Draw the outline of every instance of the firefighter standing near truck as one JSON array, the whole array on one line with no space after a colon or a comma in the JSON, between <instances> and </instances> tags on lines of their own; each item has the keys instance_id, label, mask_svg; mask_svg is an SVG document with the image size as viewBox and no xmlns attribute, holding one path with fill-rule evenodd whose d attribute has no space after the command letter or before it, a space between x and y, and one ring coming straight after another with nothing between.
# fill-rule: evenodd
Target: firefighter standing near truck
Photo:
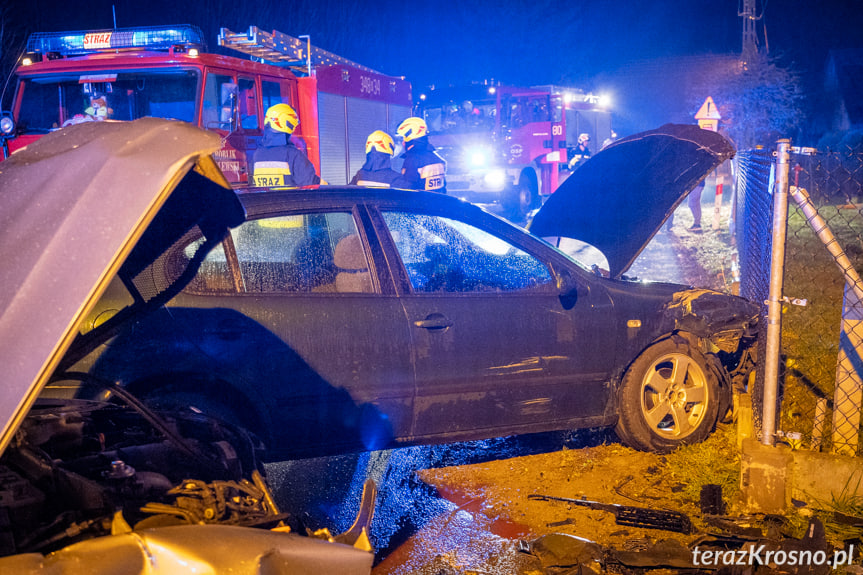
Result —
<instances>
[{"instance_id":1,"label":"firefighter standing near truck","mask_svg":"<svg viewBox=\"0 0 863 575\"><path fill-rule=\"evenodd\" d=\"M589 146L590 136L586 133L582 133L578 136L577 143L577 147L569 151L568 165L570 170L574 170L592 156Z\"/></svg>"},{"instance_id":2,"label":"firefighter standing near truck","mask_svg":"<svg viewBox=\"0 0 863 575\"><path fill-rule=\"evenodd\" d=\"M392 159L395 149L394 139L384 131L376 130L369 135L366 142L366 161L353 177L349 184L369 187L394 188L410 189L411 183L400 173L392 169Z\"/></svg>"},{"instance_id":3,"label":"firefighter standing near truck","mask_svg":"<svg viewBox=\"0 0 863 575\"><path fill-rule=\"evenodd\" d=\"M253 177L255 186L263 187L276 186L295 187L318 184L322 181L316 173L314 166L304 153L291 142L291 136L300 122L295 110L289 105L281 103L270 107L265 114L264 133L260 147L254 152L253 169Z\"/></svg>"},{"instance_id":4,"label":"firefighter standing near truck","mask_svg":"<svg viewBox=\"0 0 863 575\"><path fill-rule=\"evenodd\" d=\"M409 117L401 123L397 129L397 134L404 139L405 153L401 156L404 160L402 173L410 184L409 189L432 191L446 194L446 161L435 152L435 148L428 142L427 125L423 119L416 117Z\"/></svg>"}]
</instances>

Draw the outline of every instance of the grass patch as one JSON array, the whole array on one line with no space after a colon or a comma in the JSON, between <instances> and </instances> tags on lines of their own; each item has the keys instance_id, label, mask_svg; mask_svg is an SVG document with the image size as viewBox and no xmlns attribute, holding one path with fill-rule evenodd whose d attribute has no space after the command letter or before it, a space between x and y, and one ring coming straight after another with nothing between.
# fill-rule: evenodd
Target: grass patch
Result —
<instances>
[{"instance_id":1,"label":"grass patch","mask_svg":"<svg viewBox=\"0 0 863 575\"><path fill-rule=\"evenodd\" d=\"M694 502L700 502L700 494L703 486L713 484L722 486L723 499L730 502L739 494L740 460L736 445L735 430L733 426L724 426L716 431L703 442L698 444L682 446L666 457L666 468L672 478L684 486L679 495Z\"/></svg>"}]
</instances>

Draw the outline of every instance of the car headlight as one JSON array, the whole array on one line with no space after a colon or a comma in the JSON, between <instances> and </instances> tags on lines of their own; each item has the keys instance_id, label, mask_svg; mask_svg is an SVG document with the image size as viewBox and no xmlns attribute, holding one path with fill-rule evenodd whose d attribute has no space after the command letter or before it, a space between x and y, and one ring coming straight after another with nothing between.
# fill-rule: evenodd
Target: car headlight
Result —
<instances>
[{"instance_id":1,"label":"car headlight","mask_svg":"<svg viewBox=\"0 0 863 575\"><path fill-rule=\"evenodd\" d=\"M484 175L483 180L485 187L492 189L501 189L504 187L506 180L506 174L504 170L496 169L490 171Z\"/></svg>"}]
</instances>

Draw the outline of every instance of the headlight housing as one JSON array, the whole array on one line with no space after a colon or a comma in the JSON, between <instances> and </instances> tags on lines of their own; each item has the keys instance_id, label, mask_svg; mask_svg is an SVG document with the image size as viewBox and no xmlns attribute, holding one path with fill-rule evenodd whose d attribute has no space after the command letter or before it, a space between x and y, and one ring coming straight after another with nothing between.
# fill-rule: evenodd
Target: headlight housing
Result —
<instances>
[{"instance_id":1,"label":"headlight housing","mask_svg":"<svg viewBox=\"0 0 863 575\"><path fill-rule=\"evenodd\" d=\"M486 173L483 178L484 187L491 189L503 189L506 182L506 172L501 169L493 169Z\"/></svg>"},{"instance_id":2,"label":"headlight housing","mask_svg":"<svg viewBox=\"0 0 863 575\"><path fill-rule=\"evenodd\" d=\"M7 137L14 135L15 129L15 123L10 112L3 112L0 118L0 136Z\"/></svg>"},{"instance_id":3,"label":"headlight housing","mask_svg":"<svg viewBox=\"0 0 863 575\"><path fill-rule=\"evenodd\" d=\"M488 163L490 158L487 150L483 148L475 148L467 151L467 157L469 164L472 168L480 168L485 167Z\"/></svg>"}]
</instances>

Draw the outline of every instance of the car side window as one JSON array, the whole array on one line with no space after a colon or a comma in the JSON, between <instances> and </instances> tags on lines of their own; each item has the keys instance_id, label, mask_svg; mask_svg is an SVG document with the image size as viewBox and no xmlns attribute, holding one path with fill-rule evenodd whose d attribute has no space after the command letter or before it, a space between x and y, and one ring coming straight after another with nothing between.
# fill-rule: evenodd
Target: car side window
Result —
<instances>
[{"instance_id":1,"label":"car side window","mask_svg":"<svg viewBox=\"0 0 863 575\"><path fill-rule=\"evenodd\" d=\"M240 290L247 293L273 294L278 293L366 293L375 291L365 249L352 214L347 212L330 212L274 217L248 221L231 232L241 277ZM208 255L195 279L186 291L209 293L234 292L224 248L221 246Z\"/></svg>"},{"instance_id":2,"label":"car side window","mask_svg":"<svg viewBox=\"0 0 863 575\"><path fill-rule=\"evenodd\" d=\"M454 292L471 293L539 291L545 292L553 289L553 278L547 266L533 256L503 239L469 224L444 217L402 212L384 212L383 216L405 267L414 292Z\"/></svg>"}]
</instances>

